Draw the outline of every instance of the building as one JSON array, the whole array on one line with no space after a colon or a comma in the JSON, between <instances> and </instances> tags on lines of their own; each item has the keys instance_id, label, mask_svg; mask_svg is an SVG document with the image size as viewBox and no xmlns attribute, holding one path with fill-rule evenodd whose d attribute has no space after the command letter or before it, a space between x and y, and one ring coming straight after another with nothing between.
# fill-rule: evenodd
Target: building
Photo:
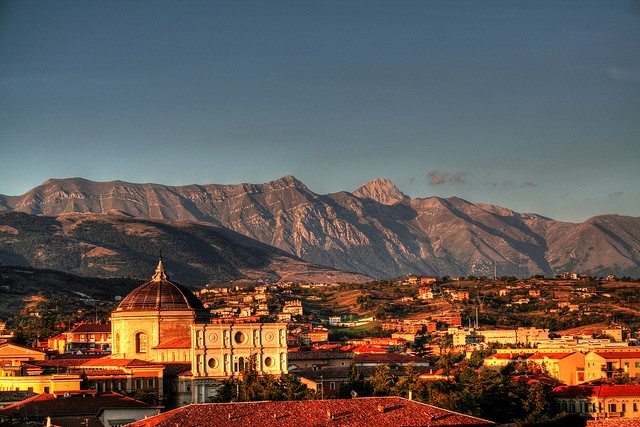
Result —
<instances>
[{"instance_id":1,"label":"building","mask_svg":"<svg viewBox=\"0 0 640 427\"><path fill-rule=\"evenodd\" d=\"M161 258L151 281L138 287L123 299L111 316L113 346L111 359L136 359L158 364L191 363L191 376L183 375L176 379L179 383L175 388L189 391L192 398L185 403L201 403L214 396L221 380L237 375L251 366L260 372L277 376L287 372L287 332L285 323L213 323L210 315L201 302L189 289L168 280Z\"/></svg>"},{"instance_id":2,"label":"building","mask_svg":"<svg viewBox=\"0 0 640 427\"><path fill-rule=\"evenodd\" d=\"M328 331L324 330L306 330L308 331L301 332L298 336L301 345L308 346L315 344L326 343L328 340Z\"/></svg>"},{"instance_id":3,"label":"building","mask_svg":"<svg viewBox=\"0 0 640 427\"><path fill-rule=\"evenodd\" d=\"M160 259L153 278L148 282L136 288L123 299L111 316L113 346L112 358L137 359L152 361L174 361L191 362L191 327L196 324L207 324L210 320L210 315L201 302L192 292L183 286L169 281Z\"/></svg>"},{"instance_id":4,"label":"building","mask_svg":"<svg viewBox=\"0 0 640 427\"><path fill-rule=\"evenodd\" d=\"M444 323L449 326L453 326L453 327L462 325L462 316L460 312L447 311L434 316L433 315L433 320Z\"/></svg>"},{"instance_id":5,"label":"building","mask_svg":"<svg viewBox=\"0 0 640 427\"><path fill-rule=\"evenodd\" d=\"M111 352L111 324L82 323L73 327L67 332L61 334L64 338L65 346L64 353L80 353L84 354L88 353L107 354Z\"/></svg>"},{"instance_id":6,"label":"building","mask_svg":"<svg viewBox=\"0 0 640 427\"><path fill-rule=\"evenodd\" d=\"M501 353L496 353L491 355L484 358L483 363L484 368L498 371L510 365L526 365L527 359L531 354L523 354Z\"/></svg>"},{"instance_id":7,"label":"building","mask_svg":"<svg viewBox=\"0 0 640 427\"><path fill-rule=\"evenodd\" d=\"M640 420L640 385L600 385L596 386L586 385L579 386L563 386L553 389L553 396L561 410L570 413L576 413L590 419L631 419Z\"/></svg>"},{"instance_id":8,"label":"building","mask_svg":"<svg viewBox=\"0 0 640 427\"><path fill-rule=\"evenodd\" d=\"M0 424L6 421L14 425L58 425L67 426L106 427L119 426L159 414L162 407L150 405L141 401L113 393L100 395L80 394L73 394L57 395L44 393L27 399L4 408L0 410ZM51 424L46 424L48 418Z\"/></svg>"},{"instance_id":9,"label":"building","mask_svg":"<svg viewBox=\"0 0 640 427\"><path fill-rule=\"evenodd\" d=\"M290 316L302 316L303 314L303 309L302 304L300 300L294 300L292 301L286 301L284 306L282 310L283 313L288 313L292 315Z\"/></svg>"},{"instance_id":10,"label":"building","mask_svg":"<svg viewBox=\"0 0 640 427\"><path fill-rule=\"evenodd\" d=\"M566 385L575 385L585 381L584 373L585 361L585 354L578 352L557 352L553 353L537 353L527 359L529 363L532 362L539 366L545 373Z\"/></svg>"},{"instance_id":11,"label":"building","mask_svg":"<svg viewBox=\"0 0 640 427\"><path fill-rule=\"evenodd\" d=\"M406 367L409 365L413 365L417 367L426 367L430 366L430 362L426 359L420 357L396 353L364 353L362 354L358 354L354 356L354 363L358 368L369 367L376 367L382 365L388 365L392 370L401 367Z\"/></svg>"},{"instance_id":12,"label":"building","mask_svg":"<svg viewBox=\"0 0 640 427\"><path fill-rule=\"evenodd\" d=\"M585 355L585 380L590 381L602 378L612 378L617 375L626 374L632 379L636 378L640 378L640 348L634 347L628 347L619 349L596 349L590 352Z\"/></svg>"},{"instance_id":13,"label":"building","mask_svg":"<svg viewBox=\"0 0 640 427\"><path fill-rule=\"evenodd\" d=\"M329 367L338 367L349 366L353 359L354 354L350 352L334 351L324 351L320 350L312 351L299 351L288 353L288 370L291 371L298 369L310 368L315 369L323 369Z\"/></svg>"},{"instance_id":14,"label":"building","mask_svg":"<svg viewBox=\"0 0 640 427\"><path fill-rule=\"evenodd\" d=\"M193 403L201 403L206 402L208 398L214 396L220 384L220 380L239 375L251 366L257 373L278 376L287 372L287 335L286 324L280 323L248 323L236 324L210 323L193 325L194 337L192 351L192 377Z\"/></svg>"},{"instance_id":15,"label":"building","mask_svg":"<svg viewBox=\"0 0 640 427\"><path fill-rule=\"evenodd\" d=\"M205 425L213 427L232 426L297 427L302 425L322 427L327 426L394 427L429 426L433 427L450 426L466 426L470 427L493 426L494 422L461 414L399 397L373 397L367 398L288 401L244 402L200 405L192 405L171 411L130 424L129 427L174 427L178 424L182 427L192 427Z\"/></svg>"},{"instance_id":16,"label":"building","mask_svg":"<svg viewBox=\"0 0 640 427\"><path fill-rule=\"evenodd\" d=\"M20 362L25 362L37 360L45 360L47 354L42 351L16 344L5 342L0 344L0 364L8 362L10 363L17 364Z\"/></svg>"},{"instance_id":17,"label":"building","mask_svg":"<svg viewBox=\"0 0 640 427\"><path fill-rule=\"evenodd\" d=\"M435 295L433 289L430 287L423 287L418 290L418 298L422 300L430 300L434 299Z\"/></svg>"},{"instance_id":18,"label":"building","mask_svg":"<svg viewBox=\"0 0 640 427\"><path fill-rule=\"evenodd\" d=\"M334 326L341 324L341 316L329 316L328 321L329 325Z\"/></svg>"}]
</instances>

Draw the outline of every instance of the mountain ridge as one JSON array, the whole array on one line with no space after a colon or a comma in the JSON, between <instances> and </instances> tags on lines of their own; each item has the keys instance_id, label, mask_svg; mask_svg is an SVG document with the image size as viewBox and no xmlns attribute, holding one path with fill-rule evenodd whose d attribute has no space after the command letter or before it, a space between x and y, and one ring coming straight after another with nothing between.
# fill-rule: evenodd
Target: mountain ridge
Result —
<instances>
[{"instance_id":1,"label":"mountain ridge","mask_svg":"<svg viewBox=\"0 0 640 427\"><path fill-rule=\"evenodd\" d=\"M121 181L97 182L79 178L49 180L20 196L0 196L0 210L54 216L77 212L103 213L118 212L136 218L209 223L229 229L313 263L375 277L391 277L409 273L443 276L492 275L495 265L499 275L552 275L567 271L577 271L595 275L640 276L640 218L615 215L602 215L577 223L557 221L534 213L519 213L507 208L486 203L472 203L458 197L444 198L439 197L411 198L402 193L392 181L381 178L371 180L352 192L345 191L323 195L312 192L304 183L290 175L264 184L213 184L174 186L150 183L138 184Z\"/></svg>"}]
</instances>

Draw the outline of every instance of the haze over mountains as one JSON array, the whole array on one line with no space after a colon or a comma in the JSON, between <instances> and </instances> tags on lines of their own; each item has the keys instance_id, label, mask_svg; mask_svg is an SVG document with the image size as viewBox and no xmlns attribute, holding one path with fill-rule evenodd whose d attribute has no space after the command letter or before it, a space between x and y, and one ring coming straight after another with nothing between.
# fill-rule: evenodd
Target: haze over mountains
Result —
<instances>
[{"instance_id":1,"label":"haze over mountains","mask_svg":"<svg viewBox=\"0 0 640 427\"><path fill-rule=\"evenodd\" d=\"M163 227L188 227L184 223L230 230L276 248L312 263L375 277L390 277L410 273L441 276L493 275L494 266L498 274L525 277L537 274L548 276L568 271L597 275L640 276L640 218L615 215L598 216L577 224L557 221L531 213L520 213L495 205L474 203L458 198L408 198L390 180L375 179L354 191L322 195L314 193L294 177L287 176L265 184L167 186L158 184L136 184L119 181L95 182L79 178L50 180L20 196L0 196L0 210L53 217L77 213L112 214L123 220L123 215L139 219L163 220ZM21 237L6 227L0 230L0 262L14 254L5 242ZM110 249L110 242L100 242L98 236L93 236L94 245Z\"/></svg>"}]
</instances>

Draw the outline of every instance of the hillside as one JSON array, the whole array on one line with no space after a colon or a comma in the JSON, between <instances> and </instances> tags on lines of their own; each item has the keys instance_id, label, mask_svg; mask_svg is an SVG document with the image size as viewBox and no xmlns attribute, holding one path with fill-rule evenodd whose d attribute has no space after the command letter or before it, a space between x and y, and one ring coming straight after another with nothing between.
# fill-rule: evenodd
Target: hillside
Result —
<instances>
[{"instance_id":1,"label":"hillside","mask_svg":"<svg viewBox=\"0 0 640 427\"><path fill-rule=\"evenodd\" d=\"M120 181L96 182L78 178L49 180L21 196L0 196L0 210L52 216L74 213L122 213L131 217L173 221L207 223L229 229L312 263L375 277L391 277L410 273L441 276L493 275L494 267L499 276L510 275L524 277L541 274L548 277L568 270L595 275L640 276L640 217L605 215L592 218L578 224L557 221L530 213L520 213L495 205L469 202L457 197L412 199L405 195L390 181L382 179L373 180L354 191L323 195L315 194L294 177L289 176L264 184L166 186L157 184L134 184Z\"/></svg>"},{"instance_id":2,"label":"hillside","mask_svg":"<svg viewBox=\"0 0 640 427\"><path fill-rule=\"evenodd\" d=\"M26 266L44 269L54 269L84 276L107 277L127 277L147 279L157 262L158 255L162 253L167 268L175 280L186 285L201 287L209 283L249 280L280 281L365 281L367 277L310 264L287 253L256 241L222 227L211 224L133 218L125 215L91 214L68 214L55 217L30 215L21 213L0 213L0 264Z\"/></svg>"}]
</instances>

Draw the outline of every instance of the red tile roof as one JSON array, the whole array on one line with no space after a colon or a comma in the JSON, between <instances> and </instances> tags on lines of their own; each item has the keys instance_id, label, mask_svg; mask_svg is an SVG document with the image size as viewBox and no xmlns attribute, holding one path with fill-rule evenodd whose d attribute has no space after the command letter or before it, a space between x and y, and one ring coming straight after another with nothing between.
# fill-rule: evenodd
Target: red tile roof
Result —
<instances>
[{"instance_id":1,"label":"red tile roof","mask_svg":"<svg viewBox=\"0 0 640 427\"><path fill-rule=\"evenodd\" d=\"M159 363L151 362L138 359L117 359L107 356L101 358L87 361L80 366L85 367L105 367L109 366L120 367L162 367L163 365Z\"/></svg>"},{"instance_id":2,"label":"red tile roof","mask_svg":"<svg viewBox=\"0 0 640 427\"><path fill-rule=\"evenodd\" d=\"M580 385L576 386L563 386L557 387L553 390L553 394L558 397L630 397L636 397L640 398L640 385L603 385L595 386Z\"/></svg>"},{"instance_id":3,"label":"red tile roof","mask_svg":"<svg viewBox=\"0 0 640 427\"><path fill-rule=\"evenodd\" d=\"M439 427L446 426L493 426L493 422L453 412L447 410L397 397L379 397L377 398L360 398L352 399L232 403L191 405L173 410L166 413L130 424L127 427L173 427L177 425L184 427L206 426L211 427L233 426L252 427L298 427L302 425L319 427L323 426L394 427L425 426Z\"/></svg>"},{"instance_id":4,"label":"red tile roof","mask_svg":"<svg viewBox=\"0 0 640 427\"><path fill-rule=\"evenodd\" d=\"M176 337L163 342L152 348L157 349L174 349L172 348L191 349L191 336L185 337Z\"/></svg>"},{"instance_id":5,"label":"red tile roof","mask_svg":"<svg viewBox=\"0 0 640 427\"><path fill-rule=\"evenodd\" d=\"M84 323L76 326L72 328L69 332L74 333L111 333L111 323L102 324L88 323Z\"/></svg>"},{"instance_id":6,"label":"red tile roof","mask_svg":"<svg viewBox=\"0 0 640 427\"><path fill-rule=\"evenodd\" d=\"M532 356L529 357L529 360L535 360L547 358L550 359L562 359L571 355L575 353L573 352L565 352L561 353L537 353Z\"/></svg>"},{"instance_id":7,"label":"red tile roof","mask_svg":"<svg viewBox=\"0 0 640 427\"><path fill-rule=\"evenodd\" d=\"M350 359L353 357L353 353L347 353L339 351L297 351L288 353L287 359L290 361L303 360L332 359Z\"/></svg>"},{"instance_id":8,"label":"red tile roof","mask_svg":"<svg viewBox=\"0 0 640 427\"><path fill-rule=\"evenodd\" d=\"M376 346L368 345L361 345L352 349L353 354L383 354L387 353L387 350Z\"/></svg>"},{"instance_id":9,"label":"red tile roof","mask_svg":"<svg viewBox=\"0 0 640 427\"><path fill-rule=\"evenodd\" d=\"M186 372L191 372L192 367L191 363L175 362L170 363L166 362L161 364L165 367L164 372L164 377L171 376L175 376L183 374Z\"/></svg>"},{"instance_id":10,"label":"red tile roof","mask_svg":"<svg viewBox=\"0 0 640 427\"><path fill-rule=\"evenodd\" d=\"M604 419L602 420L587 420L587 427L640 427L640 419Z\"/></svg>"},{"instance_id":11,"label":"red tile roof","mask_svg":"<svg viewBox=\"0 0 640 427\"><path fill-rule=\"evenodd\" d=\"M366 353L353 356L356 364L369 363L386 363L390 364L395 363L402 363L406 364L413 363L426 365L429 364L429 360L419 357L396 353L385 353L381 354Z\"/></svg>"},{"instance_id":12,"label":"red tile roof","mask_svg":"<svg viewBox=\"0 0 640 427\"><path fill-rule=\"evenodd\" d=\"M86 415L95 416L100 409L107 407L129 407L133 408L150 407L147 403L115 393L84 397L83 396L57 397L52 394L41 394L6 407L0 410L0 417L14 416L16 415L22 417L37 414L40 416L76 416Z\"/></svg>"},{"instance_id":13,"label":"red tile roof","mask_svg":"<svg viewBox=\"0 0 640 427\"><path fill-rule=\"evenodd\" d=\"M606 359L640 359L640 351L621 351L617 352L607 351L594 351L594 353Z\"/></svg>"}]
</instances>

